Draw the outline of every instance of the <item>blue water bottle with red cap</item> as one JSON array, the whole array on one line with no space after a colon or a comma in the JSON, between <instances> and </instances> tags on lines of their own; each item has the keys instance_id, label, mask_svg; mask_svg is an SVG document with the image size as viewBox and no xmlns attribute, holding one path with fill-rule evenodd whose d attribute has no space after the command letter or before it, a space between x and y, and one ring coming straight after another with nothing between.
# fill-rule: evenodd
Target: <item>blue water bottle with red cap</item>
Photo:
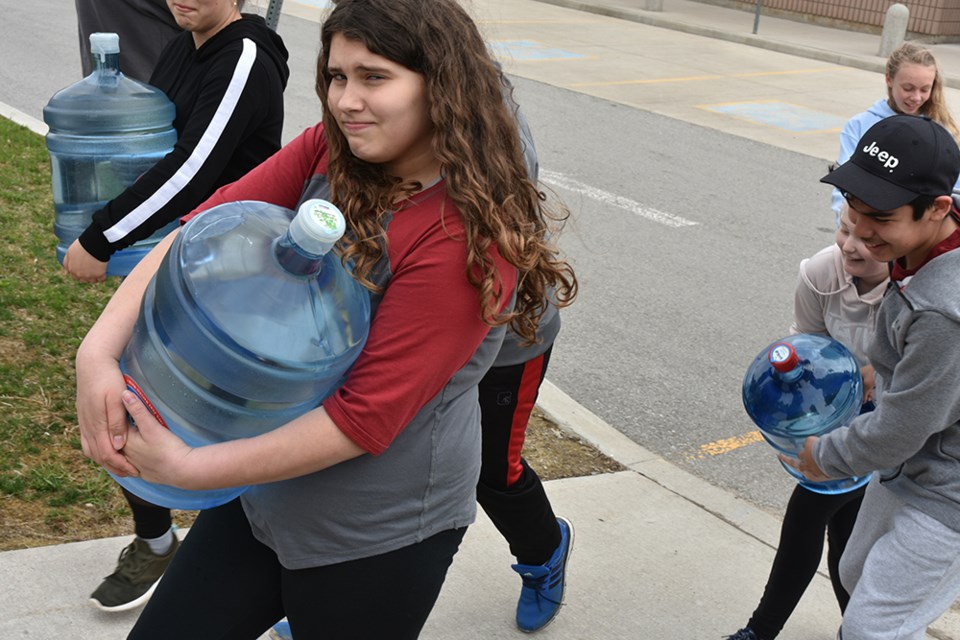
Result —
<instances>
[{"instance_id":1,"label":"blue water bottle with red cap","mask_svg":"<svg viewBox=\"0 0 960 640\"><path fill-rule=\"evenodd\" d=\"M821 436L847 424L862 411L863 389L859 365L853 354L839 342L831 338L810 334L797 334L775 342L760 352L748 368L743 382L742 395L744 407L766 441L778 451L796 459L808 436ZM835 479L823 482L812 482L784 463L785 470L805 487L818 493L835 494L847 492L865 485L869 480L869 475Z\"/></svg>"}]
</instances>

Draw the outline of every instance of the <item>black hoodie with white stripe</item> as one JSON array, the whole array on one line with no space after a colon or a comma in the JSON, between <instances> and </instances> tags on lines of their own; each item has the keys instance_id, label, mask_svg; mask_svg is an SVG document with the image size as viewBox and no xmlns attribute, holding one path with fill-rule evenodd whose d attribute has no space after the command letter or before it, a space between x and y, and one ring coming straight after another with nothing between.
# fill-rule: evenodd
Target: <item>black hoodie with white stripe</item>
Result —
<instances>
[{"instance_id":1,"label":"black hoodie with white stripe","mask_svg":"<svg viewBox=\"0 0 960 640\"><path fill-rule=\"evenodd\" d=\"M173 150L123 192L94 214L92 223L80 236L80 244L93 256L106 262L113 253L143 238L194 209L218 188L241 177L280 148L283 122L283 93L289 74L286 49L280 37L268 28L262 17L244 14L243 19L230 24L197 49L189 32L181 33L166 46L149 83L165 92L176 107L174 126L178 133L178 140Z\"/></svg>"}]
</instances>

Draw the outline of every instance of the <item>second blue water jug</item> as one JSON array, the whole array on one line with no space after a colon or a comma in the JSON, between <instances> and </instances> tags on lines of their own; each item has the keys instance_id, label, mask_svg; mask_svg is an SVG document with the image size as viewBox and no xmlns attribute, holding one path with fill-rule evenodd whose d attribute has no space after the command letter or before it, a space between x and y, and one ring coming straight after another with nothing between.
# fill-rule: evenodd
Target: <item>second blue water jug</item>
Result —
<instances>
[{"instance_id":1,"label":"second blue water jug","mask_svg":"<svg viewBox=\"0 0 960 640\"><path fill-rule=\"evenodd\" d=\"M158 89L124 76L119 67L119 37L111 33L93 33L90 37L94 71L84 79L56 93L43 109L43 118L50 130L45 138L51 159L57 259L62 263L67 249L90 224L93 214L134 182L174 148L178 135L172 124L176 112L173 103ZM108 263L107 275L127 275L141 258L177 225L175 221L150 236L114 254Z\"/></svg>"},{"instance_id":2,"label":"second blue water jug","mask_svg":"<svg viewBox=\"0 0 960 640\"><path fill-rule=\"evenodd\" d=\"M777 341L760 352L749 367L743 381L742 396L744 407L768 443L786 455L797 458L808 436L821 436L847 424L861 412L863 396L862 381L857 360L849 350L837 341L820 335L798 334ZM824 494L844 493L865 485L871 476L858 476L814 483L787 465L782 466L807 489Z\"/></svg>"},{"instance_id":3,"label":"second blue water jug","mask_svg":"<svg viewBox=\"0 0 960 640\"><path fill-rule=\"evenodd\" d=\"M296 216L288 209L260 202L234 202L215 207L194 218L182 228L147 289L131 339L122 356L121 367L130 389L136 392L159 420L192 447L263 434L315 408L340 385L365 343L370 323L369 295L330 250L344 232L343 215L330 203L313 199L302 204ZM243 493L244 487L205 491L189 491L132 478L116 478L126 489L154 504L178 509L203 509L225 503Z\"/></svg>"}]
</instances>

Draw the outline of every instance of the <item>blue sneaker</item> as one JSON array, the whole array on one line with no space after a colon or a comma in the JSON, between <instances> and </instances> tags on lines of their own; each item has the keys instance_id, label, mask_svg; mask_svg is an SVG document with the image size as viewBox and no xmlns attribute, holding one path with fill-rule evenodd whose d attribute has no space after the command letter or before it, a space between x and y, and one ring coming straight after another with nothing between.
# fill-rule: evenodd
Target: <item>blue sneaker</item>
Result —
<instances>
[{"instance_id":1,"label":"blue sneaker","mask_svg":"<svg viewBox=\"0 0 960 640\"><path fill-rule=\"evenodd\" d=\"M561 531L561 542L547 563L539 566L518 564L512 565L512 569L521 575L523 583L517 607L516 622L519 629L524 632L534 632L546 626L558 613L564 598L566 566L572 551L574 534L572 524L564 518L558 516L557 521Z\"/></svg>"},{"instance_id":2,"label":"blue sneaker","mask_svg":"<svg viewBox=\"0 0 960 640\"><path fill-rule=\"evenodd\" d=\"M286 619L284 619L274 625L271 629L268 637L272 640L293 640L293 638L289 623Z\"/></svg>"}]
</instances>

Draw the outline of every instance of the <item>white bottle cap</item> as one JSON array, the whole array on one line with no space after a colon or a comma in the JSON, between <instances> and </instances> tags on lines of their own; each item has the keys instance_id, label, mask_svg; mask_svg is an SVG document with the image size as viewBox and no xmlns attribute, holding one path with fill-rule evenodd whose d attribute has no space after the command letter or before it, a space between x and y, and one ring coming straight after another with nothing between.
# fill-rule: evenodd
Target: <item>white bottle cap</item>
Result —
<instances>
[{"instance_id":1,"label":"white bottle cap","mask_svg":"<svg viewBox=\"0 0 960 640\"><path fill-rule=\"evenodd\" d=\"M308 253L315 255L322 255L327 253L344 234L345 230L345 220L341 211L334 205L327 201L319 199L311 199L302 204L290 225L289 230L291 240Z\"/></svg>"},{"instance_id":2,"label":"white bottle cap","mask_svg":"<svg viewBox=\"0 0 960 640\"><path fill-rule=\"evenodd\" d=\"M120 50L119 45L119 35L115 33L94 32L90 34L89 39L90 41L91 53L99 55L104 54L118 54Z\"/></svg>"}]
</instances>

